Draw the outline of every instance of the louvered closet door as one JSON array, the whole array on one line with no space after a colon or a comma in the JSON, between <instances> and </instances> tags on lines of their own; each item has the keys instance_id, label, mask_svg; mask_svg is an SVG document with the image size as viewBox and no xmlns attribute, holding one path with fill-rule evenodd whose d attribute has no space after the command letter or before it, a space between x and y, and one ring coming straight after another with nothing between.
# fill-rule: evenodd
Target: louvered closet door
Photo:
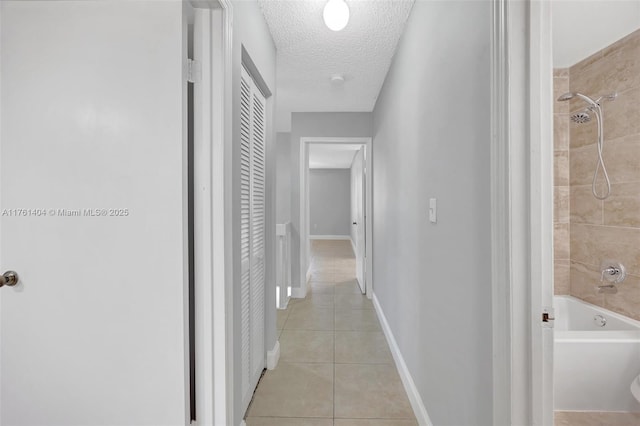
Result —
<instances>
[{"instance_id":1,"label":"louvered closet door","mask_svg":"<svg viewBox=\"0 0 640 426\"><path fill-rule=\"evenodd\" d=\"M241 182L240 189L241 219L240 242L241 272L240 286L241 308L241 361L242 379L241 383L243 406L247 407L265 365L264 323L265 275L265 121L266 103L264 97L257 88L251 77L243 67L241 82L241 150L240 166Z\"/></svg>"}]
</instances>

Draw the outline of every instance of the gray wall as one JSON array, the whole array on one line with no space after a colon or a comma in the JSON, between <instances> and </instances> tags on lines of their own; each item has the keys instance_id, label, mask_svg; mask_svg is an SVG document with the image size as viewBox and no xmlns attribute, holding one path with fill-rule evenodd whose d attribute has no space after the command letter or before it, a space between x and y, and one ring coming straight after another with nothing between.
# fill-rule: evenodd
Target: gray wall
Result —
<instances>
[{"instance_id":1,"label":"gray wall","mask_svg":"<svg viewBox=\"0 0 640 426\"><path fill-rule=\"evenodd\" d=\"M300 287L300 166L300 138L305 137L372 137L372 113L366 112L356 112L326 113L320 112L318 113L292 113L291 152L291 211L292 233L292 287Z\"/></svg>"},{"instance_id":2,"label":"gray wall","mask_svg":"<svg viewBox=\"0 0 640 426\"><path fill-rule=\"evenodd\" d=\"M374 242L374 290L433 423L439 425L488 425L492 423L492 370L490 220L490 59L489 54L491 1L416 1L374 112L373 198ZM438 197L438 224L428 222L428 199Z\"/></svg>"},{"instance_id":3,"label":"gray wall","mask_svg":"<svg viewBox=\"0 0 640 426\"><path fill-rule=\"evenodd\" d=\"M276 155L276 184L275 188L276 206L276 223L283 223L290 221L291 215L291 133L277 133L276 138Z\"/></svg>"},{"instance_id":4,"label":"gray wall","mask_svg":"<svg viewBox=\"0 0 640 426\"><path fill-rule=\"evenodd\" d=\"M350 169L309 169L309 195L310 235L332 235L349 236L351 225L351 198Z\"/></svg>"},{"instance_id":5,"label":"gray wall","mask_svg":"<svg viewBox=\"0 0 640 426\"><path fill-rule=\"evenodd\" d=\"M233 135L230 146L226 147L233 157L227 163L232 170L232 211L227 213L226 223L232 223L233 264L232 273L227 279L238 280L240 275L239 247L240 223L239 175L240 153L240 79L242 62L241 55L243 46L247 51L273 95L267 99L266 181L266 240L265 325L265 350L272 349L277 339L276 326L275 275L275 200L274 188L275 176L275 130L274 122L276 59L276 50L265 20L257 1L253 0L233 1L233 124ZM239 360L240 348L239 338L240 334L240 298L239 291L233 294L234 310L234 332L232 337L235 354L234 359ZM234 424L239 424L244 414L241 405L240 385L234 387L235 396L234 401ZM234 362L234 383L241 383L240 362ZM240 285L233 285L234 289L239 290Z\"/></svg>"}]
</instances>

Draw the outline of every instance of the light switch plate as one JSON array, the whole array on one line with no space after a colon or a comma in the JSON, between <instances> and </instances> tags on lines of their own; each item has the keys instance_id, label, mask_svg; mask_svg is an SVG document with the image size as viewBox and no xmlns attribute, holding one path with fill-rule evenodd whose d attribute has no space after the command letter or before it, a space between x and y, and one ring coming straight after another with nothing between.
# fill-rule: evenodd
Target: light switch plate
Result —
<instances>
[{"instance_id":1,"label":"light switch plate","mask_svg":"<svg viewBox=\"0 0 640 426\"><path fill-rule=\"evenodd\" d=\"M430 198L429 203L429 219L431 223L436 223L437 221L437 202L436 198Z\"/></svg>"}]
</instances>

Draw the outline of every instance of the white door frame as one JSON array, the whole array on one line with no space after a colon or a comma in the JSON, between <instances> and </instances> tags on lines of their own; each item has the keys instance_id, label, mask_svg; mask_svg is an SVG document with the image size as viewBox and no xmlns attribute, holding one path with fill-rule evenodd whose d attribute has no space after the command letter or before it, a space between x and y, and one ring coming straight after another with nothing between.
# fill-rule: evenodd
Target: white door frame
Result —
<instances>
[{"instance_id":1,"label":"white door frame","mask_svg":"<svg viewBox=\"0 0 640 426\"><path fill-rule=\"evenodd\" d=\"M300 277L301 293L295 294L299 297L305 297L308 291L307 274L310 265L308 256L310 252L309 232L309 188L308 184L309 164L309 144L360 144L366 146L366 216L365 224L366 230L366 295L370 300L373 295L373 238L372 187L373 165L372 137L303 137L299 139L301 143L300 156Z\"/></svg>"},{"instance_id":2,"label":"white door frame","mask_svg":"<svg viewBox=\"0 0 640 426\"><path fill-rule=\"evenodd\" d=\"M551 306L553 293L552 200L553 153L552 124L551 16L549 1L526 0L519 2L494 0L492 18L492 103L491 181L492 199L492 252L493 404L494 424L553 425L553 393L552 372L553 329L542 329L541 316L543 306Z\"/></svg>"},{"instance_id":3,"label":"white door frame","mask_svg":"<svg viewBox=\"0 0 640 426\"><path fill-rule=\"evenodd\" d=\"M232 182L231 175L232 89L232 8L230 0L192 0L191 5L195 9L196 31L194 38L194 58L197 62L195 75L194 106L195 115L194 162L195 261L196 265L195 294L196 358L197 381L196 386L197 425L237 424L233 418L233 334L231 256L225 254L231 252L232 243L230 228L224 225L232 216L231 206Z\"/></svg>"}]
</instances>

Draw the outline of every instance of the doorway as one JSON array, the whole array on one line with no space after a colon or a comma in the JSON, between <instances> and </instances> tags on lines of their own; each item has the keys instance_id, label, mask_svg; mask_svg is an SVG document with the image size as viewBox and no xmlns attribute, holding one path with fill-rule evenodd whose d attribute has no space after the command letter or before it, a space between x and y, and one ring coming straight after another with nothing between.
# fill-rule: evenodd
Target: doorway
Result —
<instances>
[{"instance_id":1,"label":"doorway","mask_svg":"<svg viewBox=\"0 0 640 426\"><path fill-rule=\"evenodd\" d=\"M350 188L356 188L351 193L358 203L350 206L348 239L352 241L353 248L356 255L356 263L361 273L359 283L363 294L370 298L373 294L372 269L372 252L371 248L372 234L372 220L371 171L372 164L371 157L371 138L308 138L301 138L300 179L300 207L301 215L300 256L301 284L302 294L306 294L311 261L310 255L311 251L310 241L314 233L312 229L310 201L310 154L313 149L332 148L336 151L345 151L351 150L353 156L350 161L351 167L356 159L356 165L355 176L352 167L349 181ZM314 235L317 240L319 234Z\"/></svg>"}]
</instances>

